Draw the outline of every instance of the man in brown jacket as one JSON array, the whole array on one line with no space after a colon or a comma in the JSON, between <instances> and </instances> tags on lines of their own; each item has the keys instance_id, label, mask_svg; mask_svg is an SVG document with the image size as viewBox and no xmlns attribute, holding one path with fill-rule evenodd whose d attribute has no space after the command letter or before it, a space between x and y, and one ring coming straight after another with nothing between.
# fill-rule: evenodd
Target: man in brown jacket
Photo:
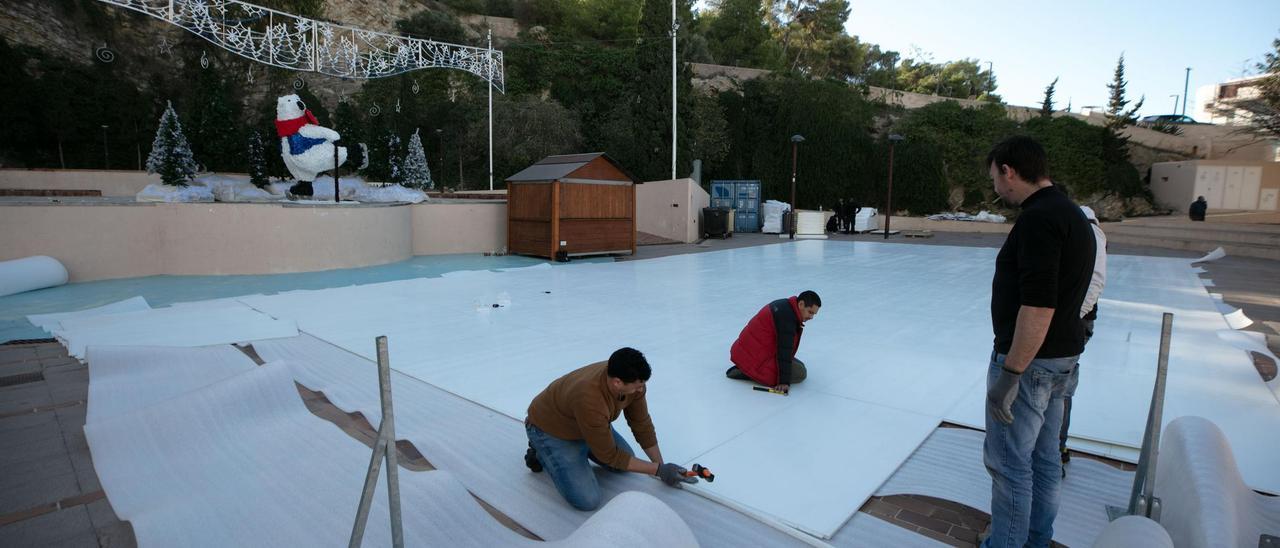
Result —
<instances>
[{"instance_id":1,"label":"man in brown jacket","mask_svg":"<svg viewBox=\"0 0 1280 548\"><path fill-rule=\"evenodd\" d=\"M653 424L648 412L644 387L651 374L651 368L640 351L624 347L614 352L607 362L598 362L573 371L554 381L533 400L528 409L526 424L529 446L525 459L526 464L534 473L547 470L560 494L577 510L594 511L602 502L603 494L588 460L592 461L612 472L639 472L656 476L670 486L676 486L681 482L694 483L697 479L685 476L685 469L673 463L663 463ZM627 442L610 424L624 413L633 434L650 460L637 459Z\"/></svg>"}]
</instances>

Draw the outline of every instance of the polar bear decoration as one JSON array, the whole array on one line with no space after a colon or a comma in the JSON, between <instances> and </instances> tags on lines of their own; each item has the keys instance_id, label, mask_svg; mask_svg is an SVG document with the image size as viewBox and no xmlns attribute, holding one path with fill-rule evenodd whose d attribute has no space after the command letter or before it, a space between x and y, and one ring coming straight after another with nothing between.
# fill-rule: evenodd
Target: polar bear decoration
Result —
<instances>
[{"instance_id":1,"label":"polar bear decoration","mask_svg":"<svg viewBox=\"0 0 1280 548\"><path fill-rule=\"evenodd\" d=\"M346 162L348 155L347 148L335 144L341 137L336 131L319 125L318 120L295 93L277 98L277 117L275 122L278 136L281 140L281 156L287 168L297 182L288 192L295 196L306 197L314 194L312 183L320 172L332 170ZM335 146L337 151L337 161L335 166Z\"/></svg>"}]
</instances>

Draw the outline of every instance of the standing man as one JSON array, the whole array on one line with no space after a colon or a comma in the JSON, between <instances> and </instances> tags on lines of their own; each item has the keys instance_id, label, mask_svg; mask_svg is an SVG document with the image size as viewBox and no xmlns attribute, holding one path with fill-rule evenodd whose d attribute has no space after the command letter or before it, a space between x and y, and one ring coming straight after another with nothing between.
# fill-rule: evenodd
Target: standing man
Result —
<instances>
[{"instance_id":1,"label":"standing man","mask_svg":"<svg viewBox=\"0 0 1280 548\"><path fill-rule=\"evenodd\" d=\"M590 511L597 509L603 501L603 494L588 460L594 462L612 472L640 472L658 477L669 486L697 482L696 478L685 476L685 469L673 463L663 463L653 424L647 409L645 386L652 370L642 353L632 348L624 347L614 352L607 362L598 362L573 371L554 381L531 402L525 423L529 444L524 463L535 473L547 470L558 492L576 509ZM650 460L638 459L625 439L610 424L624 413L633 434Z\"/></svg>"},{"instance_id":2,"label":"standing man","mask_svg":"<svg viewBox=\"0 0 1280 548\"><path fill-rule=\"evenodd\" d=\"M1089 206L1079 206L1089 222L1094 235L1096 251L1093 271L1088 289L1080 311L1085 333L1085 344L1092 338L1097 315L1097 304L1104 287L1106 279L1107 245L1105 233L1101 229L1095 213ZM1070 454L1066 446L1072 407L1072 396L1068 395L1064 399L1064 411L1061 432L1059 438L1059 447L1063 469L1063 478L1066 473L1066 466L1070 460Z\"/></svg>"},{"instance_id":3,"label":"standing man","mask_svg":"<svg viewBox=\"0 0 1280 548\"><path fill-rule=\"evenodd\" d=\"M1189 207L1189 216L1191 221L1205 221L1205 218L1207 210L1207 202L1203 196L1198 196L1197 200L1192 203Z\"/></svg>"},{"instance_id":4,"label":"standing man","mask_svg":"<svg viewBox=\"0 0 1280 548\"><path fill-rule=\"evenodd\" d=\"M776 300L763 307L747 324L731 347L730 358L734 365L725 372L728 378L738 380L751 380L787 393L791 384L802 382L807 376L807 369L804 363L794 357L799 345L805 322L815 317L821 305L821 299L814 291L806 290L797 296Z\"/></svg>"},{"instance_id":5,"label":"standing man","mask_svg":"<svg viewBox=\"0 0 1280 548\"><path fill-rule=\"evenodd\" d=\"M1063 417L1063 400L1074 393L1078 379L1077 362L1086 340L1080 314L1094 267L1095 239L1082 211L1049 181L1044 148L1029 137L1015 136L996 145L986 158L996 194L1022 209L997 257L992 286L991 312L995 343L989 365L984 462L992 478L991 533L982 545L997 548L1049 547L1058 506L1061 466L1057 441Z\"/></svg>"}]
</instances>

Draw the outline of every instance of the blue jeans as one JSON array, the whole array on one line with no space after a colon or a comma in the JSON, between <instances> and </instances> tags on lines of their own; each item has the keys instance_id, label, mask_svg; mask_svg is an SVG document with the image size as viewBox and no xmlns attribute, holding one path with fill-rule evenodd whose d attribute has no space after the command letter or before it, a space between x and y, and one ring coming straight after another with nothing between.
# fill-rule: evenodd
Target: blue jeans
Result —
<instances>
[{"instance_id":1,"label":"blue jeans","mask_svg":"<svg viewBox=\"0 0 1280 548\"><path fill-rule=\"evenodd\" d=\"M545 471L550 475L557 490L571 506L579 510L590 511L597 509L602 504L603 494L589 461L593 461L609 471L619 473L624 471L600 463L590 452L586 442L582 440L563 440L546 433L530 423L526 423L526 430L529 441ZM634 455L634 451L623 437L611 427L614 442L619 450Z\"/></svg>"},{"instance_id":2,"label":"blue jeans","mask_svg":"<svg viewBox=\"0 0 1280 548\"><path fill-rule=\"evenodd\" d=\"M1058 438L1063 418L1064 399L1073 395L1078 382L1078 356L1033 360L1024 372L1019 384L1017 397L1012 406L1013 424L1005 425L987 413L984 449L984 462L992 480L992 509L991 536L983 543L984 547L997 548L1048 547L1052 538L1053 525L1058 509L1061 474L1061 465ZM988 387L998 379L1006 356L993 352L988 372Z\"/></svg>"}]
</instances>

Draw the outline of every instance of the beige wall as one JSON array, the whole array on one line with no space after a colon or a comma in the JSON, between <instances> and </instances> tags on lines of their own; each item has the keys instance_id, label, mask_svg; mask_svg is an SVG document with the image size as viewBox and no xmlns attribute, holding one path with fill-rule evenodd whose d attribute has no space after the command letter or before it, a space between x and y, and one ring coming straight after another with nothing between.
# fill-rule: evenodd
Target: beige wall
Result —
<instances>
[{"instance_id":1,"label":"beige wall","mask_svg":"<svg viewBox=\"0 0 1280 548\"><path fill-rule=\"evenodd\" d=\"M651 181L636 186L636 202L637 230L674 240L689 243L696 241L701 237L700 216L702 208L709 206L710 200L709 194L690 178L673 180Z\"/></svg>"},{"instance_id":2,"label":"beige wall","mask_svg":"<svg viewBox=\"0 0 1280 548\"><path fill-rule=\"evenodd\" d=\"M1197 161L1184 161L1182 162L1165 162L1153 164L1152 169L1150 188L1156 205L1177 211L1186 212L1189 205L1195 198L1194 191Z\"/></svg>"},{"instance_id":3,"label":"beige wall","mask_svg":"<svg viewBox=\"0 0 1280 548\"><path fill-rule=\"evenodd\" d=\"M404 260L414 255L491 252L505 249L505 203L458 203L398 204L383 206L304 206L273 204L154 204L116 205L0 205L0 261L36 255L50 255L65 264L73 282L164 274L181 275L256 274L314 271L369 266Z\"/></svg>"},{"instance_id":4,"label":"beige wall","mask_svg":"<svg viewBox=\"0 0 1280 548\"><path fill-rule=\"evenodd\" d=\"M1152 166L1151 189L1158 205L1178 211L1185 212L1192 201L1200 194L1210 194L1202 190L1197 190L1197 179L1206 168L1260 168L1261 172L1256 196L1252 194L1252 189L1242 189L1242 198L1255 206L1245 209L1280 210L1280 196L1275 199L1273 204L1265 204L1264 199L1268 194L1280 195L1280 163L1274 162L1250 162L1234 160L1197 160L1193 161L1156 163ZM1207 195L1210 209L1223 209L1221 189L1216 195ZM1246 192L1251 196L1243 196ZM1237 209L1231 207L1225 209Z\"/></svg>"},{"instance_id":5,"label":"beige wall","mask_svg":"<svg viewBox=\"0 0 1280 548\"><path fill-rule=\"evenodd\" d=\"M96 190L100 191L103 196L134 196L149 184L161 182L159 176L138 171L68 170L36 169L0 169L0 189Z\"/></svg>"},{"instance_id":6,"label":"beige wall","mask_svg":"<svg viewBox=\"0 0 1280 548\"><path fill-rule=\"evenodd\" d=\"M496 252L506 250L506 227L507 205L505 201L488 203L426 203L413 205L412 224L413 255Z\"/></svg>"},{"instance_id":7,"label":"beige wall","mask_svg":"<svg viewBox=\"0 0 1280 548\"><path fill-rule=\"evenodd\" d=\"M905 217L893 216L889 228L896 231L915 230L929 230L941 232L1001 233L1008 233L1012 227L1013 223L1000 223L957 221L940 221L930 220L924 217ZM882 216L879 227L883 230L885 221Z\"/></svg>"}]
</instances>

